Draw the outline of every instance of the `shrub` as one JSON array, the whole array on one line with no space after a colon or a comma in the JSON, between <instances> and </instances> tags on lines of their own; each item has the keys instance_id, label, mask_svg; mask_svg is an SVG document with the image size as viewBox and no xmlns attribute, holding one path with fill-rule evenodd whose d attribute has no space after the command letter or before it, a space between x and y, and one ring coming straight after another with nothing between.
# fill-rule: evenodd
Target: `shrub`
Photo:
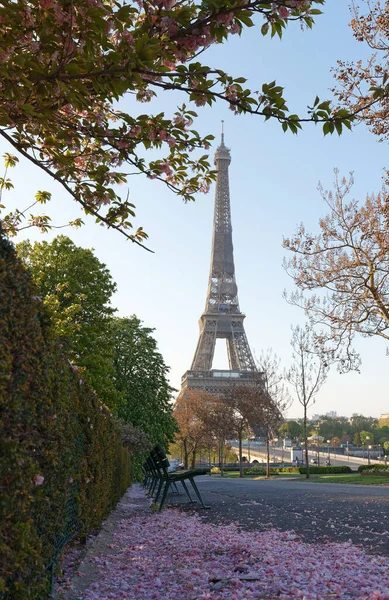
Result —
<instances>
[{"instance_id":1,"label":"shrub","mask_svg":"<svg viewBox=\"0 0 389 600\"><path fill-rule=\"evenodd\" d=\"M365 470L360 473L361 476L368 476L366 477L373 476L384 476L388 477L389 475L389 470L388 468L386 469L380 469L374 470L376 469L369 470Z\"/></svg>"},{"instance_id":2,"label":"shrub","mask_svg":"<svg viewBox=\"0 0 389 600\"><path fill-rule=\"evenodd\" d=\"M320 474L341 473L353 473L352 469L348 466L309 466L309 474ZM300 474L306 474L307 470L306 467L299 467Z\"/></svg>"},{"instance_id":3,"label":"shrub","mask_svg":"<svg viewBox=\"0 0 389 600\"><path fill-rule=\"evenodd\" d=\"M299 468L300 467L272 467L270 470L271 474L272 472L277 473L300 473Z\"/></svg>"},{"instance_id":4,"label":"shrub","mask_svg":"<svg viewBox=\"0 0 389 600\"><path fill-rule=\"evenodd\" d=\"M221 473L221 469L218 467L213 467L210 469L210 473L213 474L219 474Z\"/></svg>"},{"instance_id":5,"label":"shrub","mask_svg":"<svg viewBox=\"0 0 389 600\"><path fill-rule=\"evenodd\" d=\"M383 470L384 471L388 469L388 465L382 464L371 464L369 465L360 465L358 468L358 472L369 471L379 471Z\"/></svg>"},{"instance_id":6,"label":"shrub","mask_svg":"<svg viewBox=\"0 0 389 600\"><path fill-rule=\"evenodd\" d=\"M255 466L244 468L244 474L247 475L265 476L266 474L266 468L265 470L262 466L260 467L255 465Z\"/></svg>"},{"instance_id":7,"label":"shrub","mask_svg":"<svg viewBox=\"0 0 389 600\"><path fill-rule=\"evenodd\" d=\"M53 565L64 544L78 533L84 534L92 528L98 527L114 506L129 484L129 455L121 443L121 431L112 418L108 408L101 404L91 389L82 381L75 366L67 361L52 332L47 315L31 281L29 274L17 258L13 247L0 233L0 487L7 492L2 494L0 505L0 525L2 533L0 541L0 594L13 600L25 600L43 598L48 591L50 578L47 568Z\"/></svg>"}]
</instances>

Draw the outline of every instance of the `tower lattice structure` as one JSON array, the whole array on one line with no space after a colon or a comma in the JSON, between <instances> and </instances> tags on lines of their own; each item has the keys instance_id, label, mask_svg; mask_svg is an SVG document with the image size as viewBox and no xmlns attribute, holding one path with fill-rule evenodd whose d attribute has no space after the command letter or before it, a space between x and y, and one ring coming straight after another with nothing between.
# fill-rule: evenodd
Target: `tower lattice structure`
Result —
<instances>
[{"instance_id":1,"label":"tower lattice structure","mask_svg":"<svg viewBox=\"0 0 389 600\"><path fill-rule=\"evenodd\" d=\"M240 311L234 264L229 185L229 167L231 160L230 150L224 145L224 134L222 133L221 143L216 151L214 161L217 172L210 271L206 303L205 309L199 320L200 332L197 346L190 371L186 372L182 378L182 392L187 388L202 389L215 394L223 393L224 389L232 383L244 385L257 383L261 376L256 367L245 332L244 323L245 315ZM225 338L227 346L229 370L211 370L217 338Z\"/></svg>"}]
</instances>

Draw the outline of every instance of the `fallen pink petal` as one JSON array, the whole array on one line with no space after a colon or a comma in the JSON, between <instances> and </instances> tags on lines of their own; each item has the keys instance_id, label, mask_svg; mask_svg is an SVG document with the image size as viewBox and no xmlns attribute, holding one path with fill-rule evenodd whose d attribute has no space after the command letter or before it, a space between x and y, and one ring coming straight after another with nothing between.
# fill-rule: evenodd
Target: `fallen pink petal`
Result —
<instances>
[{"instance_id":1,"label":"fallen pink petal","mask_svg":"<svg viewBox=\"0 0 389 600\"><path fill-rule=\"evenodd\" d=\"M119 506L129 517L119 521L108 550L88 559L97 569L97 579L78 597L83 600L106 600L115 599L138 600L238 600L242 599L319 600L334 598L341 600L389 600L389 557L371 554L351 543L304 543L294 531L285 532L273 527L262 531L242 531L236 524L218 525L204 522L199 515L173 508L169 508L159 513L136 513L136 500L144 498L144 491L134 485Z\"/></svg>"}]
</instances>

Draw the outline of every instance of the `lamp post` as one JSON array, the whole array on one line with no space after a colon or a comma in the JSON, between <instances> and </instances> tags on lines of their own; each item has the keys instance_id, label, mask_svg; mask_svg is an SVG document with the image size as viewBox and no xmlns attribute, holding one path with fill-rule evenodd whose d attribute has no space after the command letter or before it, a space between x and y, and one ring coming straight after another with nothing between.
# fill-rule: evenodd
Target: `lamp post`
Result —
<instances>
[{"instance_id":1,"label":"lamp post","mask_svg":"<svg viewBox=\"0 0 389 600\"><path fill-rule=\"evenodd\" d=\"M328 465L330 465L330 440L327 440L328 448Z\"/></svg>"},{"instance_id":2,"label":"lamp post","mask_svg":"<svg viewBox=\"0 0 389 600\"><path fill-rule=\"evenodd\" d=\"M283 468L284 464L284 453L285 441L285 437L286 437L285 435L282 443L282 452L281 463L282 463L281 465Z\"/></svg>"},{"instance_id":3,"label":"lamp post","mask_svg":"<svg viewBox=\"0 0 389 600\"><path fill-rule=\"evenodd\" d=\"M368 436L365 437L365 442L367 445L367 452L368 466L370 463L370 452L371 446L369 445L370 437Z\"/></svg>"},{"instance_id":4,"label":"lamp post","mask_svg":"<svg viewBox=\"0 0 389 600\"><path fill-rule=\"evenodd\" d=\"M320 454L319 437L320 439L319 432L319 425L317 425L316 430L316 441L317 459L317 466L320 466Z\"/></svg>"},{"instance_id":5,"label":"lamp post","mask_svg":"<svg viewBox=\"0 0 389 600\"><path fill-rule=\"evenodd\" d=\"M378 459L380 462L381 458L381 446L382 445L378 444Z\"/></svg>"}]
</instances>

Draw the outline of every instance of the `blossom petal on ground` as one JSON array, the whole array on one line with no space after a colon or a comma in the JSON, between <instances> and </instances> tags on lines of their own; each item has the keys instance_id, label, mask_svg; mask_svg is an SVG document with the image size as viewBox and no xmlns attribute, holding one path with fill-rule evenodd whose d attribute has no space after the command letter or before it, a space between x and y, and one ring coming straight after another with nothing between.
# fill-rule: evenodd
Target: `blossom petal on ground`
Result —
<instances>
[{"instance_id":1,"label":"blossom petal on ground","mask_svg":"<svg viewBox=\"0 0 389 600\"><path fill-rule=\"evenodd\" d=\"M100 578L87 589L82 596L83 600L107 600L113 598L131 600L206 600L233 600L276 597L282 600L319 600L330 597L342 600L389 600L389 557L367 554L363 549L350 543L309 544L302 542L295 532L285 532L272 528L260 532L242 531L235 525L214 525L202 522L198 516L167 508L163 513L133 514L129 509L129 518L121 521L115 536L115 554L99 555L92 560L99 569ZM144 493L134 488L134 500Z\"/></svg>"}]
</instances>

